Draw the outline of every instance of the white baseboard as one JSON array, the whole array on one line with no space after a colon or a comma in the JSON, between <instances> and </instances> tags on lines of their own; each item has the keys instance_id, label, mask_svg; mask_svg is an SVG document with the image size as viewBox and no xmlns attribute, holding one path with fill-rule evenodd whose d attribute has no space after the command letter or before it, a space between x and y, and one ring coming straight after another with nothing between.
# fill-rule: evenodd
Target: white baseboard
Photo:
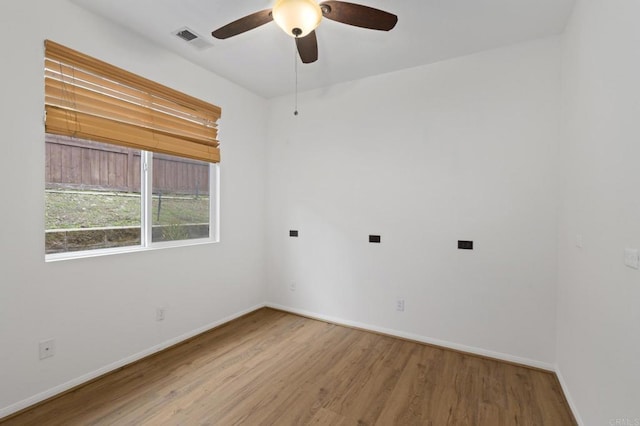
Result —
<instances>
[{"instance_id":1,"label":"white baseboard","mask_svg":"<svg viewBox=\"0 0 640 426\"><path fill-rule=\"evenodd\" d=\"M552 364L464 345L391 329L385 328L325 315L272 303L265 303L256 305L184 334L103 367L6 407L0 409L0 419L10 415L96 378L198 335L263 307L268 307L319 320L412 340L505 361L550 371L556 373L571 410L580 426L584 424L579 415L560 370Z\"/></svg>"},{"instance_id":2,"label":"white baseboard","mask_svg":"<svg viewBox=\"0 0 640 426\"><path fill-rule=\"evenodd\" d=\"M267 305L263 303L233 314L224 318L174 338L168 340L162 343L93 371L37 394L31 397L0 409L0 419L64 392L77 386L92 380L105 374L118 369L162 350L226 323L256 310L263 308Z\"/></svg>"},{"instance_id":3,"label":"white baseboard","mask_svg":"<svg viewBox=\"0 0 640 426\"><path fill-rule=\"evenodd\" d=\"M555 372L557 377L560 383L563 393L578 425L581 426L585 425L578 411L574 401L572 397L566 382L561 372L560 368L556 365Z\"/></svg>"},{"instance_id":4,"label":"white baseboard","mask_svg":"<svg viewBox=\"0 0 640 426\"><path fill-rule=\"evenodd\" d=\"M328 322L347 326L384 334L415 341L438 346L469 353L536 368L546 370L551 372L555 372L555 365L530 359L460 344L419 335L353 321L345 320L341 318L334 317L272 303L267 303L265 306L295 314Z\"/></svg>"}]
</instances>

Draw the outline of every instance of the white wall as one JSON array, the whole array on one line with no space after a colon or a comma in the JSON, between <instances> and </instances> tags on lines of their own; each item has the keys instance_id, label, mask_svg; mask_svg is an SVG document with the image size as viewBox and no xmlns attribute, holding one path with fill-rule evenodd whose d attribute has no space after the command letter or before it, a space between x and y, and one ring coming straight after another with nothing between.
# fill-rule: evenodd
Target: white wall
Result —
<instances>
[{"instance_id":1,"label":"white wall","mask_svg":"<svg viewBox=\"0 0 640 426\"><path fill-rule=\"evenodd\" d=\"M0 70L0 122L2 126L0 169L2 188L0 222L0 417L65 387L119 362L256 306L264 303L266 297L264 271L264 133L266 129L266 101L154 45L63 0L0 1L0 50L4 58ZM222 243L140 253L44 263L44 217L43 40L50 39L221 106L222 188ZM41 362L38 358L38 340L56 338L57 355ZM160 305L169 307L163 323L155 322L155 308Z\"/></svg>"},{"instance_id":2,"label":"white wall","mask_svg":"<svg viewBox=\"0 0 640 426\"><path fill-rule=\"evenodd\" d=\"M640 57L637 50L640 45L640 3L636 0L590 0L578 2L565 36L563 51L563 189L559 239L559 283L557 360L560 374L577 413L586 425L640 425L640 271L623 266L624 248L640 248ZM576 247L576 234L582 234L583 248Z\"/></svg>"},{"instance_id":3,"label":"white wall","mask_svg":"<svg viewBox=\"0 0 640 426\"><path fill-rule=\"evenodd\" d=\"M553 368L555 349L557 230L557 147L559 139L560 41L556 37L361 80L300 95L298 118L293 116L293 96L272 100L268 140L268 255L269 300L280 306L299 311L540 366ZM457 251L458 239L475 241L475 251ZM368 234L382 234L382 245L368 244ZM406 299L406 312L395 312L396 298ZM300 230L300 238L288 238L288 229ZM293 292L288 287L295 280L297 287Z\"/></svg>"}]
</instances>

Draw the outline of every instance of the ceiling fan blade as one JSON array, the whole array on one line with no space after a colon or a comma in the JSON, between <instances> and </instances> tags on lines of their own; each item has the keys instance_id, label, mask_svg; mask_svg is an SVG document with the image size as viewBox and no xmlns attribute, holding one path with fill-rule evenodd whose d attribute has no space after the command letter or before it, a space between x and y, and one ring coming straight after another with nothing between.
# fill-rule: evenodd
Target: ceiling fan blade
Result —
<instances>
[{"instance_id":1,"label":"ceiling fan blade","mask_svg":"<svg viewBox=\"0 0 640 426\"><path fill-rule=\"evenodd\" d=\"M377 9L357 4L340 1L326 1L319 4L325 18L350 25L370 29L388 31L394 28L398 19L396 15Z\"/></svg>"},{"instance_id":2,"label":"ceiling fan blade","mask_svg":"<svg viewBox=\"0 0 640 426\"><path fill-rule=\"evenodd\" d=\"M315 62L318 58L318 54L317 37L315 31L313 31L304 37L295 39L298 52L303 63L307 64Z\"/></svg>"},{"instance_id":3,"label":"ceiling fan blade","mask_svg":"<svg viewBox=\"0 0 640 426\"><path fill-rule=\"evenodd\" d=\"M212 32L212 36L219 39L225 39L245 32L270 22L273 20L272 16L271 9L267 9L246 16L230 23Z\"/></svg>"}]
</instances>

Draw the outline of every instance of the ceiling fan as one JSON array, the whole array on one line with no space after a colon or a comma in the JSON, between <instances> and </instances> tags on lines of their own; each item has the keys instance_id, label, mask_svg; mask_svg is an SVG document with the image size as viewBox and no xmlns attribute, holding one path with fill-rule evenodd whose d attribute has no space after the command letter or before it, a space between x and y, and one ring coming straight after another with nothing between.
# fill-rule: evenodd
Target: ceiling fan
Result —
<instances>
[{"instance_id":1,"label":"ceiling fan","mask_svg":"<svg viewBox=\"0 0 640 426\"><path fill-rule=\"evenodd\" d=\"M213 37L220 39L225 39L245 32L275 20L278 25L289 35L295 38L297 49L303 63L312 63L318 59L317 37L315 31L323 17L342 23L368 29L388 31L394 28L398 19L396 15L381 10L366 6L342 1L325 1L318 4L316 0L277 0L273 8L264 10L248 15L230 23L212 32Z\"/></svg>"}]
</instances>

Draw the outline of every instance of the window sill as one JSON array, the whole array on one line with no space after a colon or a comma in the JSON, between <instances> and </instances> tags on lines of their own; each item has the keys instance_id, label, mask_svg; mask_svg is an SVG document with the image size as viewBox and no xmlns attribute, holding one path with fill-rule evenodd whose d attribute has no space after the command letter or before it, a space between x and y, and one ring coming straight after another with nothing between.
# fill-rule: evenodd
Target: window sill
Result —
<instances>
[{"instance_id":1,"label":"window sill","mask_svg":"<svg viewBox=\"0 0 640 426\"><path fill-rule=\"evenodd\" d=\"M169 248L183 247L214 244L220 241L212 238L202 238L204 239L185 240L179 241L155 243L146 247L139 246L121 247L113 248L71 252L48 254L45 255L45 263L76 259L80 259L105 256L129 253L142 252L161 250Z\"/></svg>"}]
</instances>

